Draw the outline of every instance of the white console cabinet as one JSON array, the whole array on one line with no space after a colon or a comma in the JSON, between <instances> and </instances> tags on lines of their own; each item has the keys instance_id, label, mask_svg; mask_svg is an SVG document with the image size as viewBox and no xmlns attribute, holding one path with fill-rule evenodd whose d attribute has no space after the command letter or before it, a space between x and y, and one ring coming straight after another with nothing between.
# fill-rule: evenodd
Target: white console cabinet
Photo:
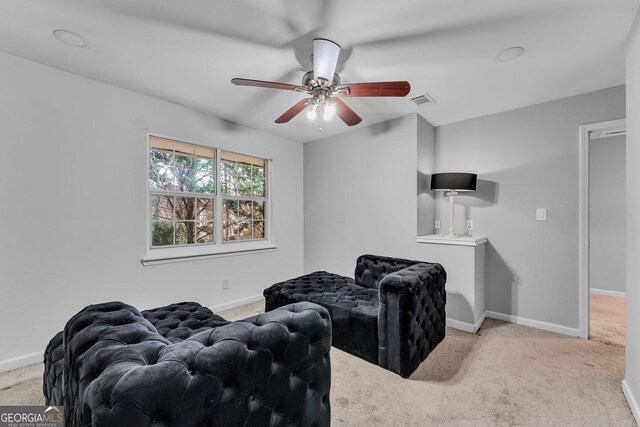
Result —
<instances>
[{"instance_id":1,"label":"white console cabinet","mask_svg":"<svg viewBox=\"0 0 640 427\"><path fill-rule=\"evenodd\" d=\"M448 238L441 235L426 235L416 237L421 255L420 259L441 264L447 272L447 280L446 284L447 298L446 310L447 314L447 326L473 333L477 332L484 318L485 309L485 249L487 238L482 236Z\"/></svg>"}]
</instances>

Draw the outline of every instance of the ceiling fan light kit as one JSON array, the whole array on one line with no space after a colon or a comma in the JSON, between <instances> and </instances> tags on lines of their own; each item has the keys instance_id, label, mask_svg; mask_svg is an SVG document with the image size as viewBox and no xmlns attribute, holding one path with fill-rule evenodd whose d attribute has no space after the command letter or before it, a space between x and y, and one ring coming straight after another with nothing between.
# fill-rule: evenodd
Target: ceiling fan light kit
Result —
<instances>
[{"instance_id":1,"label":"ceiling fan light kit","mask_svg":"<svg viewBox=\"0 0 640 427\"><path fill-rule=\"evenodd\" d=\"M306 73L303 77L301 85L237 78L232 79L232 84L286 90L308 93L311 97L301 100L274 121L279 124L288 122L309 106L307 118L314 122L321 113L323 121L330 121L335 114L350 127L359 124L362 120L351 108L339 98L344 97L404 97L410 92L410 85L407 81L341 84L339 75L335 71L340 51L340 46L334 42L326 39L316 38L313 42L313 70Z\"/></svg>"}]
</instances>

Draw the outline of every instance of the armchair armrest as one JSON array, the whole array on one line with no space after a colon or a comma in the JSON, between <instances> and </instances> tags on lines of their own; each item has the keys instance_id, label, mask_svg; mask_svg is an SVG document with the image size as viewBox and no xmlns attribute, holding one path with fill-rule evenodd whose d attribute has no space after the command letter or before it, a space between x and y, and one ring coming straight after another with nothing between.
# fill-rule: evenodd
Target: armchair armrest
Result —
<instances>
[{"instance_id":1,"label":"armchair armrest","mask_svg":"<svg viewBox=\"0 0 640 427\"><path fill-rule=\"evenodd\" d=\"M445 308L446 300L445 283L447 274L441 264L419 263L387 275L379 281L380 309L378 319L379 349L379 365L404 377L408 377L444 337L446 318Z\"/></svg>"},{"instance_id":2,"label":"armchair armrest","mask_svg":"<svg viewBox=\"0 0 640 427\"><path fill-rule=\"evenodd\" d=\"M203 331L183 341L172 344L157 333L154 327L133 307L120 303L109 303L88 307L72 318L65 328L65 414L71 425L78 426L198 426L273 425L281 423L314 426L329 425L329 399L330 371L329 350L331 331L329 315L323 308L310 304L294 304L269 313Z\"/></svg>"},{"instance_id":3,"label":"armchair armrest","mask_svg":"<svg viewBox=\"0 0 640 427\"><path fill-rule=\"evenodd\" d=\"M61 330L51 339L45 350L44 362L43 385L43 392L45 399L45 404L49 406L64 406L63 398L62 381L64 365L63 344L63 333Z\"/></svg>"}]
</instances>

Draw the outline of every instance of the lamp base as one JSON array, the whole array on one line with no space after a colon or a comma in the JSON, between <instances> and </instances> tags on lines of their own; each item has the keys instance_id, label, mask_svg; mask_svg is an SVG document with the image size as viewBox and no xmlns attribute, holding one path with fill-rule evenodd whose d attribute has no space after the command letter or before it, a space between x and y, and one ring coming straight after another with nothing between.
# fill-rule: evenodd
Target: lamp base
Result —
<instances>
[{"instance_id":1,"label":"lamp base","mask_svg":"<svg viewBox=\"0 0 640 427\"><path fill-rule=\"evenodd\" d=\"M448 234L443 234L442 237L451 238L459 238L464 236L462 234L450 233L446 233Z\"/></svg>"}]
</instances>

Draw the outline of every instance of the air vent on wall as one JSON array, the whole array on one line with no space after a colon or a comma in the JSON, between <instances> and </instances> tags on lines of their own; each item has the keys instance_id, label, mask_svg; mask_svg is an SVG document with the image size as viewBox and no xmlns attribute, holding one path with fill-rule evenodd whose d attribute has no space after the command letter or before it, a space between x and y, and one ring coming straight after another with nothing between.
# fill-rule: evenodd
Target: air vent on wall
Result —
<instances>
[{"instance_id":1,"label":"air vent on wall","mask_svg":"<svg viewBox=\"0 0 640 427\"><path fill-rule=\"evenodd\" d=\"M418 105L422 105L431 103L435 103L434 99L428 94L426 92L425 94L415 97L411 98L412 101Z\"/></svg>"}]
</instances>

